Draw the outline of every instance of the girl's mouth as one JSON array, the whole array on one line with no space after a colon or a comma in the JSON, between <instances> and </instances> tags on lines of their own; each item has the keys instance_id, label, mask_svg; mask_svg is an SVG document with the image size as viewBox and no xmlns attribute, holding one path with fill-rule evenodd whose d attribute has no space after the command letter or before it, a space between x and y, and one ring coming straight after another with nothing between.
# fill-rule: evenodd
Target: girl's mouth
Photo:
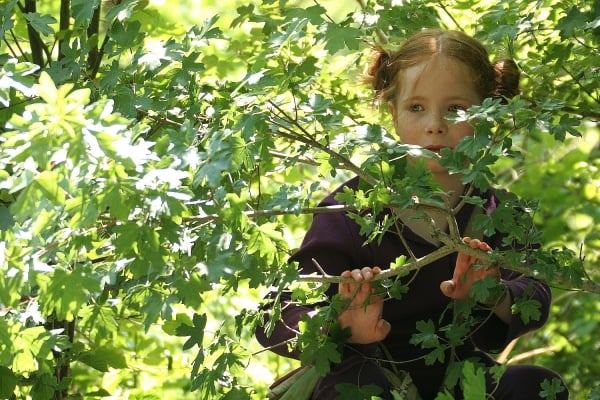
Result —
<instances>
[{"instance_id":1,"label":"girl's mouth","mask_svg":"<svg viewBox=\"0 0 600 400\"><path fill-rule=\"evenodd\" d=\"M424 148L426 149L439 154L441 150L442 149L446 147L444 146L438 146L432 145L434 146L428 146Z\"/></svg>"}]
</instances>

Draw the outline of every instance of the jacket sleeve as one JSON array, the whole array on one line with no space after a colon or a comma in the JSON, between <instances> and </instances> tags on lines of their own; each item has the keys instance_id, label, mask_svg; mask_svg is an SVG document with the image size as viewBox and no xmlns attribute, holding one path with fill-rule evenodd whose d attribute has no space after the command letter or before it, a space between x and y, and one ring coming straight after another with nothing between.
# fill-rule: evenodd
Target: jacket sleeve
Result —
<instances>
[{"instance_id":1,"label":"jacket sleeve","mask_svg":"<svg viewBox=\"0 0 600 400\"><path fill-rule=\"evenodd\" d=\"M264 325L258 327L255 333L256 338L261 345L279 355L299 359L299 352L291 346L291 341L295 338L298 331L298 325L301 320L303 315L312 312L313 308L305 306L301 306L291 302L290 293L284 292L277 298L271 301L279 301L281 305L281 316L279 320L275 321L271 321L272 315L272 308L267 305L266 309ZM269 322L274 322L273 332L269 335L267 333L267 326Z\"/></svg>"},{"instance_id":2,"label":"jacket sleeve","mask_svg":"<svg viewBox=\"0 0 600 400\"><path fill-rule=\"evenodd\" d=\"M337 276L347 269L351 269L361 265L362 261L357 249L361 247L358 231L343 212L316 214L299 250L290 258L290 262L297 262L300 274L321 274L313 259L320 265L327 274ZM287 345L298 333L298 324L302 319L303 315L314 311L314 307L299 305L291 301L290 294L284 292L278 297L275 292L270 297L281 303L281 314L279 320L275 324L272 334L267 336L265 326L257 328L256 335L258 342L280 355L289 357L298 358L299 354ZM330 297L337 293L337 285L330 285L325 294ZM332 195L320 204L321 206L335 204ZM272 317L272 310L267 306L265 323Z\"/></svg>"},{"instance_id":3,"label":"jacket sleeve","mask_svg":"<svg viewBox=\"0 0 600 400\"><path fill-rule=\"evenodd\" d=\"M507 288L511 301L511 305L520 304L527 304L527 312L521 312L517 309L512 315L511 322L507 324L501 320L491 310L480 310L475 312L485 321L475 332L472 337L474 344L482 350L490 352L499 352L513 340L531 331L538 329L544 325L549 316L552 295L551 290L547 284L532 277L507 269L501 269L501 281ZM498 233L491 238L485 239L494 248L510 249L503 242L503 235ZM496 192L489 197L487 212L488 217L498 208L502 207L502 203L497 201ZM513 243L511 248L520 248L521 252L535 251L540 245L534 245L528 248Z\"/></svg>"},{"instance_id":4,"label":"jacket sleeve","mask_svg":"<svg viewBox=\"0 0 600 400\"><path fill-rule=\"evenodd\" d=\"M546 284L533 278L524 276L511 271L502 271L502 281L506 286L513 306L517 302L525 302L539 312L527 313L516 312L512 314L511 322L507 324L501 320L491 310L481 310L475 312L486 320L475 332L472 337L474 344L482 350L493 353L501 351L505 347L513 340L531 331L538 329L544 325L549 316L551 300L551 290Z\"/></svg>"}]
</instances>

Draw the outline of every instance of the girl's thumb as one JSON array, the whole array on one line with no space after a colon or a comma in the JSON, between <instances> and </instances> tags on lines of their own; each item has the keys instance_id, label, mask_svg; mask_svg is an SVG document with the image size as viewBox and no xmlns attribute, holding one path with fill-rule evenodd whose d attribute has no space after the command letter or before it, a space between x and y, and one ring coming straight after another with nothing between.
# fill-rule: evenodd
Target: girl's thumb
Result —
<instances>
[{"instance_id":1,"label":"girl's thumb","mask_svg":"<svg viewBox=\"0 0 600 400\"><path fill-rule=\"evenodd\" d=\"M455 285L454 281L450 280L447 280L440 283L440 289L445 296L451 297L455 289Z\"/></svg>"},{"instance_id":2,"label":"girl's thumb","mask_svg":"<svg viewBox=\"0 0 600 400\"><path fill-rule=\"evenodd\" d=\"M379 333L380 339L378 340L383 340L389 333L391 329L391 324L387 321L383 319L380 319L377 324L377 332Z\"/></svg>"}]
</instances>

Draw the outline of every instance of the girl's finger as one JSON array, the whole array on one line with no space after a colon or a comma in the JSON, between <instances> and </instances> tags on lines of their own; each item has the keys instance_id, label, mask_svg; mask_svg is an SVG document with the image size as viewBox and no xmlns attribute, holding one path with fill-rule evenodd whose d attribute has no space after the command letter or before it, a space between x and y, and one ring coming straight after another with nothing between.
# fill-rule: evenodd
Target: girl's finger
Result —
<instances>
[{"instance_id":1,"label":"girl's finger","mask_svg":"<svg viewBox=\"0 0 600 400\"><path fill-rule=\"evenodd\" d=\"M472 239L468 242L466 243L472 248L478 248L480 246L481 242L479 239Z\"/></svg>"},{"instance_id":2,"label":"girl's finger","mask_svg":"<svg viewBox=\"0 0 600 400\"><path fill-rule=\"evenodd\" d=\"M463 253L458 253L457 259L454 270L453 279L461 278L469 269L469 266L473 263L473 259L470 255Z\"/></svg>"},{"instance_id":3,"label":"girl's finger","mask_svg":"<svg viewBox=\"0 0 600 400\"><path fill-rule=\"evenodd\" d=\"M351 274L355 281L362 281L363 279L362 271L359 269L355 269L351 271Z\"/></svg>"},{"instance_id":4,"label":"girl's finger","mask_svg":"<svg viewBox=\"0 0 600 400\"><path fill-rule=\"evenodd\" d=\"M365 267L360 271L363 278L363 279L368 280L369 280L373 277L373 273L371 268L369 267Z\"/></svg>"},{"instance_id":5,"label":"girl's finger","mask_svg":"<svg viewBox=\"0 0 600 400\"><path fill-rule=\"evenodd\" d=\"M338 286L338 290L342 298L343 299L347 299L350 295L353 289L354 284L344 283L346 282L340 282ZM352 272L348 270L347 270L343 272L342 271L341 277L346 278L352 278Z\"/></svg>"}]
</instances>

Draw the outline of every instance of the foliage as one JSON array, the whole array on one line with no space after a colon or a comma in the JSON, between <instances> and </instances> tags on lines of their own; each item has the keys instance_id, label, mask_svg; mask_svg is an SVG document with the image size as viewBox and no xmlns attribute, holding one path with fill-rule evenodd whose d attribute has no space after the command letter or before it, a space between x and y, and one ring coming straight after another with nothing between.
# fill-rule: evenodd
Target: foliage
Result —
<instances>
[{"instance_id":1,"label":"foliage","mask_svg":"<svg viewBox=\"0 0 600 400\"><path fill-rule=\"evenodd\" d=\"M372 110L369 90L356 83L374 42L390 47L424 26L462 29L517 60L524 73L523 94L505 106L491 100L457 117L478 120L476 137L464 141L455 156L445 155L443 162L483 188L494 182L521 196L531 209L540 234L531 239L518 225L530 226L514 208L506 207L504 218L480 229L503 229L516 238L544 242L532 265L556 288L555 315L544 330L520 340L501 357L517 360L539 355L539 362L562 373L575 395L598 395L598 263L600 252L600 171L598 137L600 3L458 1L452 6L426 1L363 1L342 10L317 2L302 5L286 1L224 2L223 16L211 15L184 29L162 16L172 4L157 6L137 0L44 2L9 0L0 4L0 121L0 338L0 397L43 399L73 397L139 396L242 399L264 397L266 382L247 372L268 367L267 380L289 368L291 363L258 352L251 334L262 319L258 300L268 289L294 287L297 301L320 302L322 285L304 281L287 261L313 213L326 211L311 207L328 190L354 173L368 183L362 192L345 199L349 209L414 206L409 197L416 192L433 204L442 205L443 194L432 192L425 171L406 166L401 160L412 149L398 144L387 131L390 125ZM323 370L339 356L318 329L335 318L336 303L308 323L298 343L309 349L325 344L327 352L313 352ZM455 375L469 392L479 392L480 372L471 362L456 366ZM414 340L431 349L431 362L440 354L440 338L421 320ZM383 228L356 214L356 220L375 241ZM464 340L460 324L448 327L443 339ZM402 261L384 281L421 265ZM343 388L357 397L377 394L377 388ZM541 388L548 399L559 390L554 381ZM522 303L528 317L535 318L535 310ZM383 288L401 297L403 288ZM498 259L510 263L509 252ZM447 246L460 246L449 237Z\"/></svg>"}]
</instances>

